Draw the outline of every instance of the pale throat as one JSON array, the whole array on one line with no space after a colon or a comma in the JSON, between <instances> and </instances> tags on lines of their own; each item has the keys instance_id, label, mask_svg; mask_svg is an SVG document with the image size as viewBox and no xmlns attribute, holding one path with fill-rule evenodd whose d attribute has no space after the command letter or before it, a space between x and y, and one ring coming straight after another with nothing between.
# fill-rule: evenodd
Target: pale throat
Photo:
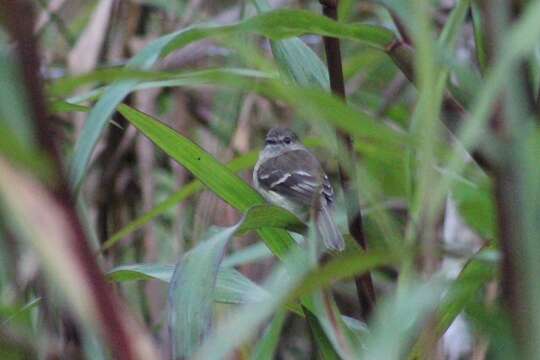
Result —
<instances>
[{"instance_id":1,"label":"pale throat","mask_svg":"<svg viewBox=\"0 0 540 360\"><path fill-rule=\"evenodd\" d=\"M286 152L290 151L299 150L306 150L305 146L301 144L295 143L296 144L286 145L288 146L280 145L266 145L263 149L260 158L263 161L268 159L274 157L281 155Z\"/></svg>"}]
</instances>

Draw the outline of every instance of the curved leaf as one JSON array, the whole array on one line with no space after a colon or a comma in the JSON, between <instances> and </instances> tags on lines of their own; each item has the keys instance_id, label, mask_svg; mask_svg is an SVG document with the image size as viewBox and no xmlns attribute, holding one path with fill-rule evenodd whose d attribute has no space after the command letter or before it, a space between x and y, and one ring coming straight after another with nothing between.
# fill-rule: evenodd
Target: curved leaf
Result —
<instances>
[{"instance_id":1,"label":"curved leaf","mask_svg":"<svg viewBox=\"0 0 540 360\"><path fill-rule=\"evenodd\" d=\"M306 253L291 251L288 255L289 257L285 263L292 266L279 265L269 276L264 286L272 295L266 302L258 304L247 304L242 306L228 318L227 322L220 323L212 335L202 346L197 354L199 359L216 358L225 358L227 354L257 331L262 322L283 305L291 303L302 296L311 294L316 289L327 287L335 281L371 270L375 267L390 263L395 259L387 252L355 252L332 260L318 269L309 272L307 266L303 264L306 260ZM342 266L339 259L344 260Z\"/></svg>"},{"instance_id":2,"label":"curved leaf","mask_svg":"<svg viewBox=\"0 0 540 360\"><path fill-rule=\"evenodd\" d=\"M160 58L195 41L210 37L222 37L226 35L249 32L256 33L274 39L280 39L308 33L333 36L361 41L378 48L383 49L394 40L394 34L389 30L371 25L351 24L339 23L306 11L292 10L278 10L261 14L232 25L220 26L211 26L205 25L188 28L166 35L152 42L133 58L129 61L127 67L133 69L148 69ZM138 80L126 80L110 86L91 111L86 122L76 145L70 168L70 178L75 189L79 187L84 175L94 148L116 106L137 86Z\"/></svg>"},{"instance_id":3,"label":"curved leaf","mask_svg":"<svg viewBox=\"0 0 540 360\"><path fill-rule=\"evenodd\" d=\"M315 340L316 345L321 359L328 360L336 359L337 360L342 359L335 350L330 340L319 322L319 319L311 311L304 307L303 306L303 310L306 316L312 335Z\"/></svg>"},{"instance_id":4,"label":"curved leaf","mask_svg":"<svg viewBox=\"0 0 540 360\"><path fill-rule=\"evenodd\" d=\"M248 302L259 302L265 300L270 294L262 288L234 269L221 266L217 275L215 293L213 298L215 302L235 304L242 304ZM134 281L156 279L168 283L170 282L175 269L175 265L141 264L135 264L131 265L125 265L116 267L108 272L107 276L109 280L117 282Z\"/></svg>"},{"instance_id":5,"label":"curved leaf","mask_svg":"<svg viewBox=\"0 0 540 360\"><path fill-rule=\"evenodd\" d=\"M172 353L174 359L190 357L197 349L210 327L212 316L212 305L214 298L217 275L225 247L234 234L238 226L237 225L218 232L209 239L200 243L197 247L186 253L176 267L172 277L169 289L169 327L171 335Z\"/></svg>"},{"instance_id":6,"label":"curved leaf","mask_svg":"<svg viewBox=\"0 0 540 360\"><path fill-rule=\"evenodd\" d=\"M166 199L144 214L133 220L115 233L106 241L102 244L101 251L103 251L110 248L127 235L139 229L156 217L164 213L169 209L203 189L203 186L200 181L195 180L185 185ZM248 169L254 165L258 156L258 151L252 151L232 160L226 165L231 171L236 172Z\"/></svg>"},{"instance_id":7,"label":"curved leaf","mask_svg":"<svg viewBox=\"0 0 540 360\"><path fill-rule=\"evenodd\" d=\"M180 164L185 167L205 185L218 196L237 209L244 212L253 205L261 205L265 203L264 199L242 179L204 150L166 125L155 120L148 115L122 104L118 110L128 120L159 147ZM292 247L297 245L286 231L278 229L263 228L258 231L267 245L277 257L282 257Z\"/></svg>"},{"instance_id":8,"label":"curved leaf","mask_svg":"<svg viewBox=\"0 0 540 360\"><path fill-rule=\"evenodd\" d=\"M209 239L200 243L197 247L187 253L177 265L171 279L169 294L170 313L169 324L172 336L173 352L174 358L191 356L199 346L210 326L212 314L212 302L219 292L219 288L216 284L220 272L219 268L228 242L234 234L276 225L300 228L302 224L294 215L283 209L268 205L258 205L250 208L240 222L234 226L219 231ZM243 288L250 287L258 290L248 293L251 301L257 301L264 300L265 294L246 279L242 282ZM230 276L221 280L221 286L226 288L232 284L238 285L242 276L234 270L229 269ZM226 290L222 292L230 296L229 302L239 301L238 295Z\"/></svg>"},{"instance_id":9,"label":"curved leaf","mask_svg":"<svg viewBox=\"0 0 540 360\"><path fill-rule=\"evenodd\" d=\"M446 331L457 317L475 297L479 290L489 282L495 278L497 272L496 267L496 263L489 259L493 254L493 249L485 249L476 254L474 258L468 262L461 272L456 280L452 284L440 303L437 310L438 320L435 329L430 328L430 332L422 334L413 347L408 357L410 360L423 358L426 342L429 344L433 339L437 339L444 335Z\"/></svg>"},{"instance_id":10,"label":"curved leaf","mask_svg":"<svg viewBox=\"0 0 540 360\"><path fill-rule=\"evenodd\" d=\"M280 340L280 336L286 317L286 312L280 309L274 316L270 324L267 326L261 339L257 344L250 359L254 360L269 360L274 359L274 355Z\"/></svg>"},{"instance_id":11,"label":"curved leaf","mask_svg":"<svg viewBox=\"0 0 540 360\"><path fill-rule=\"evenodd\" d=\"M302 234L307 230L307 226L294 215L286 209L276 206L266 204L264 205L256 205L250 208L246 214L246 217L236 232L240 235L249 231L267 227L272 228L279 228L286 229L290 231Z\"/></svg>"},{"instance_id":12,"label":"curved leaf","mask_svg":"<svg viewBox=\"0 0 540 360\"><path fill-rule=\"evenodd\" d=\"M72 92L79 87L98 82L103 85L110 84L117 81L135 80L140 81L165 81L174 80L178 87L180 84L191 85L197 85L211 83L216 78L228 77L235 80L240 79L244 77L250 79L265 79L276 78L276 74L269 73L253 69L235 68L214 68L198 70L169 72L165 71L158 71L131 69L127 67L125 68L110 68L98 69L91 72L80 75L63 77L57 80L48 87L48 94L54 96L60 96L68 94ZM68 111L69 106L73 107L73 111L85 111L85 107L77 107L73 104L58 101L53 103L62 110Z\"/></svg>"},{"instance_id":13,"label":"curved leaf","mask_svg":"<svg viewBox=\"0 0 540 360\"><path fill-rule=\"evenodd\" d=\"M204 150L166 125L137 110L123 104L118 107L119 112L140 131L162 149L167 154L188 170L215 193L231 205L241 211L246 211L251 205L264 204L264 199L242 179Z\"/></svg>"},{"instance_id":14,"label":"curved leaf","mask_svg":"<svg viewBox=\"0 0 540 360\"><path fill-rule=\"evenodd\" d=\"M174 265L143 264L133 264L131 265L124 265L116 267L107 272L107 278L111 281L120 282L154 279L169 283L174 271Z\"/></svg>"}]
</instances>

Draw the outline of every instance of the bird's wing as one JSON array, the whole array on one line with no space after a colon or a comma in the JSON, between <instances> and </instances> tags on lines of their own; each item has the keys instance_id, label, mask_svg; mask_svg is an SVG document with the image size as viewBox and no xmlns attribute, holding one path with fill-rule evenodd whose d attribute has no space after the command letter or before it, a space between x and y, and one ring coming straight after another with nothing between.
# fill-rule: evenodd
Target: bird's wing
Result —
<instances>
[{"instance_id":1,"label":"bird's wing","mask_svg":"<svg viewBox=\"0 0 540 360\"><path fill-rule=\"evenodd\" d=\"M316 195L323 194L328 204L333 202L333 189L327 177L324 173L318 161L309 151L300 149L288 151L280 155L269 159L260 165L257 175L258 184L267 191L273 191L290 200L303 205L312 205Z\"/></svg>"}]
</instances>

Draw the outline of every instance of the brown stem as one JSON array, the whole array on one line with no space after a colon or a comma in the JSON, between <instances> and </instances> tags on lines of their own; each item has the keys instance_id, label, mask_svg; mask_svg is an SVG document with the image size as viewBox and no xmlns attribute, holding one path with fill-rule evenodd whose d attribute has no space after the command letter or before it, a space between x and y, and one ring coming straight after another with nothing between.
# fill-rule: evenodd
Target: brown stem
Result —
<instances>
[{"instance_id":1,"label":"brown stem","mask_svg":"<svg viewBox=\"0 0 540 360\"><path fill-rule=\"evenodd\" d=\"M415 52L413 48L404 42L397 39L390 43L385 50L388 55L410 82L414 84L415 82L414 64ZM458 128L458 123L464 119L467 113L463 106L459 102L450 92L446 91L444 95L442 106L443 106L444 114L443 120L447 128L454 133ZM492 165L487 157L478 149L472 152L472 156L477 164L486 171L489 171L492 167Z\"/></svg>"},{"instance_id":2,"label":"brown stem","mask_svg":"<svg viewBox=\"0 0 540 360\"><path fill-rule=\"evenodd\" d=\"M365 239L360 208L356 201L358 198L354 185L347 170L341 165L339 169L342 187L347 199L353 199L348 204L347 209L349 224L349 230L351 234L360 247L365 250L367 249L367 243ZM325 36L324 41L331 88L333 93L346 100L345 88L344 83L339 39ZM361 307L361 312L364 319L368 318L372 311L375 303L375 294L370 273L368 272L363 275L355 279L358 297ZM334 20L337 20L337 0L319 0L323 7L323 11L324 15ZM354 157L354 149L352 139L347 133L339 132L340 137L346 145L350 154Z\"/></svg>"},{"instance_id":3,"label":"brown stem","mask_svg":"<svg viewBox=\"0 0 540 360\"><path fill-rule=\"evenodd\" d=\"M73 234L70 238L73 254L80 265L84 275L84 280L94 295L93 302L99 315L99 322L102 328L104 337L110 345L116 359L135 359L139 358L133 338L134 333L138 333L138 328L133 329L132 321L128 321L118 299L114 294L101 273L89 247L84 230L74 206L75 202L70 191L69 185L64 174L64 169L55 139L45 104L41 79L39 75L40 63L38 56L36 43L32 33L33 25L33 9L29 1L19 0L0 0L0 6L1 12L10 16L5 17L8 31L15 43L22 74L22 80L26 89L29 109L35 124L36 136L41 147L51 160L52 171L56 176L49 186L51 194L63 212ZM128 332L128 325L132 327Z\"/></svg>"},{"instance_id":4,"label":"brown stem","mask_svg":"<svg viewBox=\"0 0 540 360\"><path fill-rule=\"evenodd\" d=\"M524 220L527 216L524 209L525 189L521 186L524 168L515 155L519 146L521 128L528 128L530 119L537 111L528 63L524 60L514 68L518 76L510 80L503 90L496 107L490 119L490 123L493 134L501 144L499 165L493 171L499 242L502 255L501 266L501 289L502 301L511 321L514 338L521 349L527 352L531 337L530 331L532 327L530 314L532 305L527 299L527 276L524 272L524 259L526 259L526 231ZM485 0L480 2L481 11L485 21L487 63L492 66L500 54L501 46L501 35L521 13L522 2L517 0L511 1L504 0L492 1Z\"/></svg>"}]
</instances>

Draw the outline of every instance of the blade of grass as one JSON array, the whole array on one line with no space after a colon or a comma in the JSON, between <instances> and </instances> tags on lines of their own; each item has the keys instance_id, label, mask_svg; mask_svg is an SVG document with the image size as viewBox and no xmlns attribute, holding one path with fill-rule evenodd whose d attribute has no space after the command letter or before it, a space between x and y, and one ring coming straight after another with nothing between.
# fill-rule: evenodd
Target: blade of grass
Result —
<instances>
[{"instance_id":1,"label":"blade of grass","mask_svg":"<svg viewBox=\"0 0 540 360\"><path fill-rule=\"evenodd\" d=\"M244 212L251 206L265 204L264 199L243 180L197 145L165 125L155 120L149 116L122 104L119 108L120 113L171 157L191 172L204 184L211 190L231 205ZM275 255L281 257L292 247L297 246L294 241L286 231L278 229L264 228L258 231L262 238Z\"/></svg>"},{"instance_id":2,"label":"blade of grass","mask_svg":"<svg viewBox=\"0 0 540 360\"><path fill-rule=\"evenodd\" d=\"M123 238L140 228L155 218L186 199L202 190L204 187L200 181L194 180L170 196L165 200L146 213L135 219L112 235L108 240L104 242L100 250L103 251L110 248ZM236 172L248 169L254 165L258 156L258 151L252 151L234 159L226 165L231 171Z\"/></svg>"},{"instance_id":3,"label":"blade of grass","mask_svg":"<svg viewBox=\"0 0 540 360\"><path fill-rule=\"evenodd\" d=\"M328 338L325 332L322 328L317 317L306 308L304 306L303 310L306 315L311 333L315 341L320 358L326 360L330 360L335 359L339 360L341 358L336 352L331 342Z\"/></svg>"},{"instance_id":4,"label":"blade of grass","mask_svg":"<svg viewBox=\"0 0 540 360\"><path fill-rule=\"evenodd\" d=\"M216 283L214 297L215 302L234 304L240 304L248 302L255 302L263 300L271 295L256 284L234 269L221 266L216 277ZM163 282L170 283L175 269L175 265L141 264L134 264L115 267L106 274L110 281L119 282L137 281L155 279Z\"/></svg>"},{"instance_id":5,"label":"blade of grass","mask_svg":"<svg viewBox=\"0 0 540 360\"><path fill-rule=\"evenodd\" d=\"M202 242L195 248L185 254L176 267L172 277L169 289L169 329L171 337L173 359L191 357L205 337L211 325L213 300L215 296L215 285L221 260L225 251L225 247L232 238L239 225L219 231L213 236Z\"/></svg>"},{"instance_id":6,"label":"blade of grass","mask_svg":"<svg viewBox=\"0 0 540 360\"><path fill-rule=\"evenodd\" d=\"M284 304L290 303L301 297L311 294L314 290L327 287L333 282L344 278L348 278L374 268L394 261L393 257L387 252L357 252L341 256L332 260L321 268L309 271L305 265L307 261L305 252L290 251L287 261L288 267L278 265L263 286L273 295L268 301L256 305L248 304L241 306L229 317L227 322L220 323L196 355L195 359L223 358L238 345L245 342L255 331L263 321Z\"/></svg>"},{"instance_id":7,"label":"blade of grass","mask_svg":"<svg viewBox=\"0 0 540 360\"><path fill-rule=\"evenodd\" d=\"M381 50L394 40L393 32L385 29L369 25L354 25L340 24L306 11L292 10L279 10L261 14L245 20L236 24L224 26L211 26L205 25L188 28L164 36L152 42L133 58L128 63L127 67L134 69L149 69L159 58L167 55L174 51L195 41L210 37L221 37L231 34L251 32L263 35L275 39L279 39L296 36L307 33L318 33L326 35L332 35L362 41ZM116 107L134 88L137 84L137 80L126 80L110 86L98 102L90 112L77 143L70 168L70 178L74 188L78 189L84 176L93 150Z\"/></svg>"},{"instance_id":8,"label":"blade of grass","mask_svg":"<svg viewBox=\"0 0 540 360\"><path fill-rule=\"evenodd\" d=\"M189 251L177 265L170 281L169 296L170 311L169 324L173 346L172 350L174 358L191 356L196 350L210 327L212 311L212 302L219 293L216 283L219 274L219 270L225 251L225 247L235 234L241 234L251 230L279 225L293 229L306 228L295 216L283 209L268 205L256 205L251 207L236 225L219 231L207 240L202 242L195 248ZM226 278L222 279L221 285L226 288L232 284L239 286L240 280L245 279L241 284L244 288L249 287L259 289L233 269L226 269L222 274L233 273ZM248 292L249 300L260 299L262 291L253 292ZM234 300L238 301L238 295L225 292L230 302Z\"/></svg>"},{"instance_id":9,"label":"blade of grass","mask_svg":"<svg viewBox=\"0 0 540 360\"><path fill-rule=\"evenodd\" d=\"M458 132L457 139L465 149L470 150L481 145L485 132L487 121L492 111L493 104L508 77L512 75L511 68L518 61L533 50L536 45L535 39L540 36L540 24L537 20L540 16L540 2L535 2L530 4L524 14L515 24L501 42L502 46L499 59L488 71L477 96L473 103L470 115L463 123ZM462 150L456 148L448 160L446 168L449 172L460 174L466 165L466 160L462 155ZM431 192L434 203L442 201L453 180L443 176L441 180Z\"/></svg>"},{"instance_id":10,"label":"blade of grass","mask_svg":"<svg viewBox=\"0 0 540 360\"><path fill-rule=\"evenodd\" d=\"M463 269L457 279L453 282L437 308L437 323L434 329L435 335L431 332L422 334L416 342L409 354L408 359L421 359L425 358L425 342L434 339L439 339L446 331L455 319L475 298L481 288L495 278L497 272L496 267L496 262L487 261L483 258L490 256L493 251L492 249L486 249L478 253Z\"/></svg>"},{"instance_id":11,"label":"blade of grass","mask_svg":"<svg viewBox=\"0 0 540 360\"><path fill-rule=\"evenodd\" d=\"M325 66L316 54L304 42L297 38L278 41L271 41L272 52L280 68L288 77L301 86L314 86L329 89L329 80L327 71ZM251 0L259 13L271 11L270 7L266 0Z\"/></svg>"},{"instance_id":12,"label":"blade of grass","mask_svg":"<svg viewBox=\"0 0 540 360\"><path fill-rule=\"evenodd\" d=\"M114 68L100 69L81 75L64 77L57 80L47 88L49 96L65 96L71 93L78 88L98 82L102 85L108 85L114 82L130 80L145 81L158 81L175 80L177 85L183 84L190 85L195 85L212 83L215 78L222 77L230 77L235 80L241 79L243 77L251 79L269 79L276 78L276 74L265 72L258 70L246 68L212 68L200 70L170 72L132 69L128 67ZM75 105L59 101L58 105L71 106Z\"/></svg>"},{"instance_id":13,"label":"blade of grass","mask_svg":"<svg viewBox=\"0 0 540 360\"><path fill-rule=\"evenodd\" d=\"M264 332L261 338L258 342L250 358L252 360L271 360L275 358L275 353L277 349L280 339L281 332L286 318L286 312L282 310L278 310L274 316L271 322L267 327Z\"/></svg>"}]
</instances>

